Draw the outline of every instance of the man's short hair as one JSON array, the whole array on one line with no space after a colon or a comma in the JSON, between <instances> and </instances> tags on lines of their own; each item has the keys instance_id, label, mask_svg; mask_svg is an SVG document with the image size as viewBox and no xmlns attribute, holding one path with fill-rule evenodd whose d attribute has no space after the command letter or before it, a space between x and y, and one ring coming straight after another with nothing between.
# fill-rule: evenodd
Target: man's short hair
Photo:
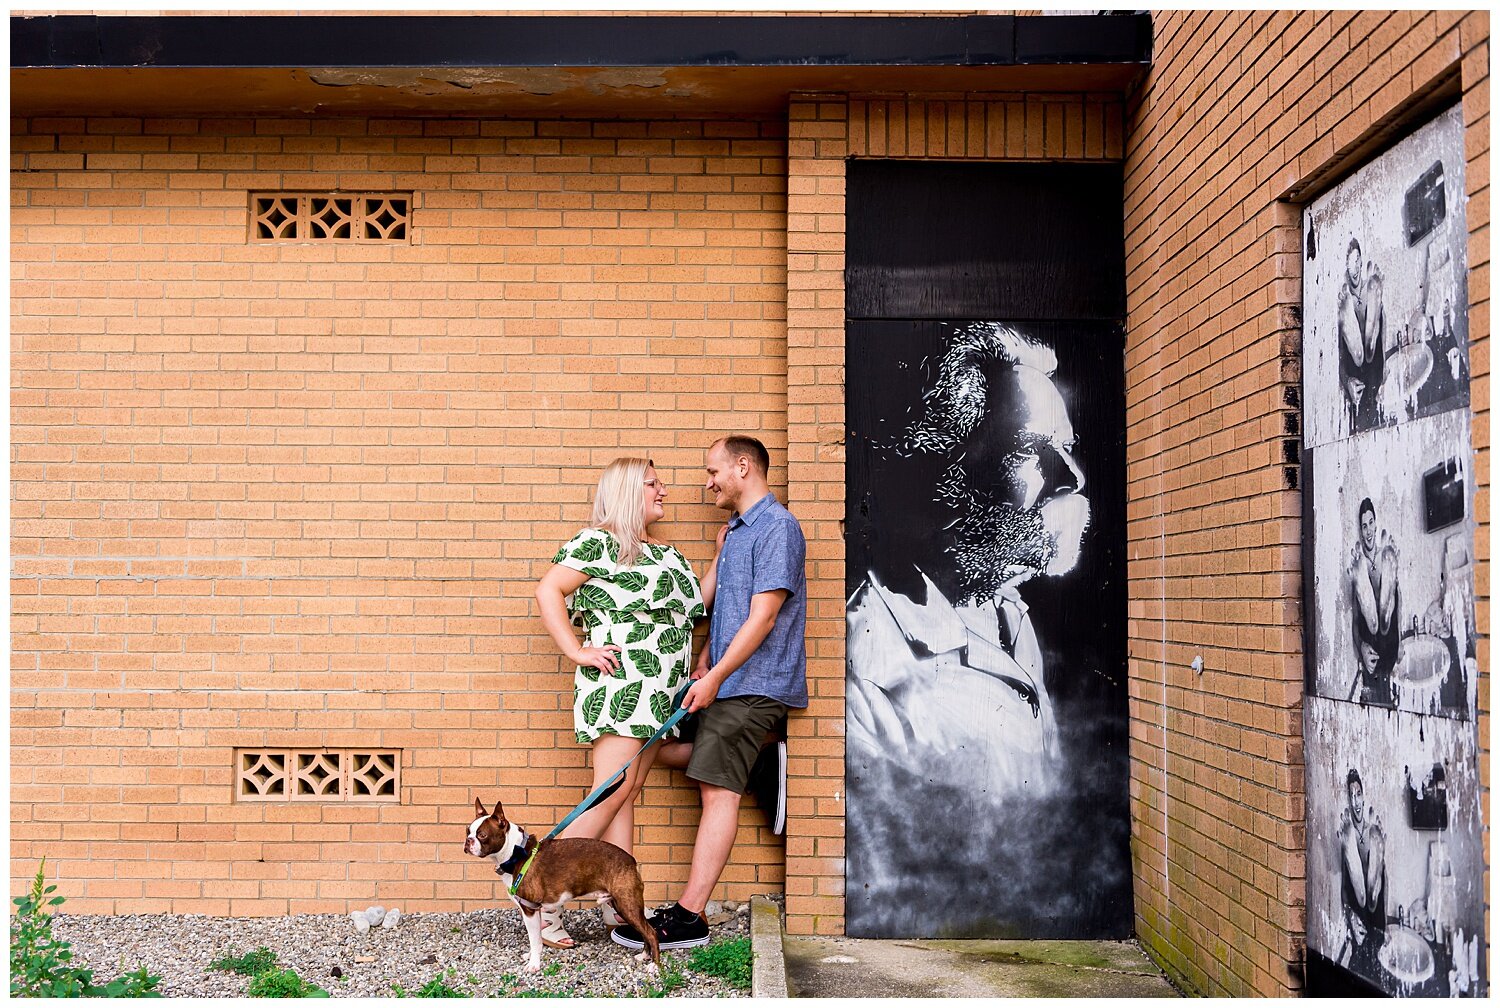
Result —
<instances>
[{"instance_id":1,"label":"man's short hair","mask_svg":"<svg viewBox=\"0 0 1500 1008\"><path fill-rule=\"evenodd\" d=\"M1346 791L1355 784L1360 784L1362 789L1362 782L1357 769L1351 768L1346 778Z\"/></svg>"},{"instance_id":2,"label":"man's short hair","mask_svg":"<svg viewBox=\"0 0 1500 1008\"><path fill-rule=\"evenodd\" d=\"M1346 253L1346 260L1349 252L1354 251L1362 253L1362 249L1356 237L1351 237Z\"/></svg>"},{"instance_id":3,"label":"man's short hair","mask_svg":"<svg viewBox=\"0 0 1500 1008\"><path fill-rule=\"evenodd\" d=\"M1375 508L1370 498L1367 497L1362 500L1360 504L1357 518L1358 522L1362 524L1364 515L1367 510L1373 517L1375 514Z\"/></svg>"},{"instance_id":4,"label":"man's short hair","mask_svg":"<svg viewBox=\"0 0 1500 1008\"><path fill-rule=\"evenodd\" d=\"M949 453L974 431L987 414L989 406L985 365L996 362L1012 367L1029 366L1050 377L1057 369L1057 358L1053 349L1001 323L975 323L954 327L953 336L939 362L936 380L923 395L923 415L905 434L899 446L903 452Z\"/></svg>"},{"instance_id":5,"label":"man's short hair","mask_svg":"<svg viewBox=\"0 0 1500 1008\"><path fill-rule=\"evenodd\" d=\"M722 437L719 442L731 458L748 457L757 468L763 477L769 475L770 459L768 451L761 441L751 436L735 434Z\"/></svg>"}]
</instances>

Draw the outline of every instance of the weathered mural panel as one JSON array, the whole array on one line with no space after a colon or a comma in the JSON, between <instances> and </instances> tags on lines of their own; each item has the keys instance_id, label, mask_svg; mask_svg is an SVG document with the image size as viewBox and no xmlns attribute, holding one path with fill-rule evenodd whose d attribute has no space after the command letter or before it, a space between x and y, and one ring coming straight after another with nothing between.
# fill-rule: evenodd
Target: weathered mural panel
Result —
<instances>
[{"instance_id":1,"label":"weathered mural panel","mask_svg":"<svg viewBox=\"0 0 1500 1008\"><path fill-rule=\"evenodd\" d=\"M867 392L850 403L846 772L849 793L847 927L852 936L1125 937L1131 929L1124 648L1121 334L1117 324L879 322L850 323L849 379Z\"/></svg>"},{"instance_id":2,"label":"weathered mural panel","mask_svg":"<svg viewBox=\"0 0 1500 1008\"><path fill-rule=\"evenodd\" d=\"M1462 118L1457 106L1425 125L1312 204L1304 213L1304 402L1307 670L1304 716L1307 796L1309 990L1317 994L1365 986L1405 996L1481 996L1486 992L1482 844L1478 761L1472 452L1470 430Z\"/></svg>"},{"instance_id":3,"label":"weathered mural panel","mask_svg":"<svg viewBox=\"0 0 1500 1008\"><path fill-rule=\"evenodd\" d=\"M1316 447L1357 434L1469 404L1464 160L1460 109L1454 107L1320 198L1305 212L1303 309L1304 327L1305 445Z\"/></svg>"},{"instance_id":4,"label":"weathered mural panel","mask_svg":"<svg viewBox=\"0 0 1500 1008\"><path fill-rule=\"evenodd\" d=\"M846 929L861 937L1128 937L1133 925L1129 852L1128 703L1126 668L1122 175L1118 164L990 164L857 160L849 163L846 376L847 442Z\"/></svg>"}]
</instances>

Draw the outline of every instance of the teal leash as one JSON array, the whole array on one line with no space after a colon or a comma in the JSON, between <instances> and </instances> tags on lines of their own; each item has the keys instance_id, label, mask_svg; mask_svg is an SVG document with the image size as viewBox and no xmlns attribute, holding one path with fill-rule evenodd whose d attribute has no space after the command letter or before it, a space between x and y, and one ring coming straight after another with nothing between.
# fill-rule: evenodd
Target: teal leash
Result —
<instances>
[{"instance_id":1,"label":"teal leash","mask_svg":"<svg viewBox=\"0 0 1500 1008\"><path fill-rule=\"evenodd\" d=\"M611 795L623 784L626 772L636 759L690 713L680 706L694 680L688 680L682 687L674 699L675 710L662 726L642 744L640 750L608 780L591 791L549 832L538 841L532 852L518 870L509 889L510 894L514 895L542 844L558 835L578 817Z\"/></svg>"}]
</instances>

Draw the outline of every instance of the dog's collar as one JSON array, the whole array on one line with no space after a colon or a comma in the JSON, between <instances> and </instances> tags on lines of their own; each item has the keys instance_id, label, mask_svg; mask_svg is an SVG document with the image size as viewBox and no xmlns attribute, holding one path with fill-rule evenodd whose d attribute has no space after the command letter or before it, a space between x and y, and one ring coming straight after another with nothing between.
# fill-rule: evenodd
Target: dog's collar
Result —
<instances>
[{"instance_id":1,"label":"dog's collar","mask_svg":"<svg viewBox=\"0 0 1500 1008\"><path fill-rule=\"evenodd\" d=\"M527 851L532 839L531 834L523 832L522 842L513 851L510 857L502 863L497 864L496 873L502 875L514 875L518 868L527 860Z\"/></svg>"}]
</instances>

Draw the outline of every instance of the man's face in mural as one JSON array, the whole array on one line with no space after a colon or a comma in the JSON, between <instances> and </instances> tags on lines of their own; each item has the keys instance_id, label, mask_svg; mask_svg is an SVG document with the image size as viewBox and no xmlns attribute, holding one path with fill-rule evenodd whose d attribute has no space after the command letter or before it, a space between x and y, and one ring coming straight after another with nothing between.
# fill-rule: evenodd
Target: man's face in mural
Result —
<instances>
[{"instance_id":1,"label":"man's face in mural","mask_svg":"<svg viewBox=\"0 0 1500 1008\"><path fill-rule=\"evenodd\" d=\"M1366 508L1362 511L1359 518L1360 528L1360 538L1366 554L1373 554L1376 541L1376 520L1374 510Z\"/></svg>"},{"instance_id":2,"label":"man's face in mural","mask_svg":"<svg viewBox=\"0 0 1500 1008\"><path fill-rule=\"evenodd\" d=\"M1356 778L1348 782L1348 796L1350 816L1354 824L1358 826L1362 824L1364 808L1362 783Z\"/></svg>"},{"instance_id":3,"label":"man's face in mural","mask_svg":"<svg viewBox=\"0 0 1500 1008\"><path fill-rule=\"evenodd\" d=\"M1050 377L1033 366L1001 363L986 369L988 408L984 417L958 446L940 487L940 498L959 514L951 526L956 542L950 550L960 578L964 600L994 597L1001 589L1040 574L1060 575L1072 569L1079 559L1082 536L1089 520L1089 502L1081 493L1085 479L1072 455L1074 432L1065 401Z\"/></svg>"},{"instance_id":4,"label":"man's face in mural","mask_svg":"<svg viewBox=\"0 0 1500 1008\"><path fill-rule=\"evenodd\" d=\"M1358 246L1350 246L1346 256L1346 280L1350 290L1357 290L1361 279L1362 256Z\"/></svg>"}]
</instances>

